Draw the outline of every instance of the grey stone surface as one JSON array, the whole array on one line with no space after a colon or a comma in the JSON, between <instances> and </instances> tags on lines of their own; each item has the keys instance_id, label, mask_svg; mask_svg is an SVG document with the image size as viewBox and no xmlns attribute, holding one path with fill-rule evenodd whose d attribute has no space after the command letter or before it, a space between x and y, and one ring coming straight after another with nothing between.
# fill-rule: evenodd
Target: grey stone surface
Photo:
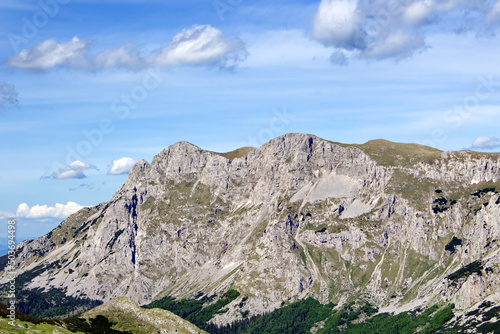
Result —
<instances>
[{"instance_id":1,"label":"grey stone surface","mask_svg":"<svg viewBox=\"0 0 500 334\"><path fill-rule=\"evenodd\" d=\"M65 288L69 295L84 296L107 301L124 295L140 305L164 296L191 297L200 291L205 295L221 294L231 286L243 295L228 306L228 312L217 316L213 321L223 323L239 319L244 311L257 314L279 307L282 301L288 302L311 296L323 302L342 302L353 295L389 310L403 310L444 300L453 302L461 309L467 309L486 297L498 302L495 292L499 288L498 255L500 194L491 191L471 196L475 183L500 181L499 156L467 152L444 152L432 163L419 162L411 166L382 166L359 147L334 144L314 136L302 134L288 134L272 140L242 157L229 160L219 154L203 150L187 142L180 142L164 149L149 163L140 160L131 170L128 179L107 202L70 217L49 235L19 245L17 259L19 275L41 264L60 263L61 269L48 269L29 284L31 288ZM457 281L447 279L448 275L474 260L482 260L486 269ZM440 212L433 212L433 201L440 196L455 197L457 202ZM463 241L452 253L444 249L454 235ZM397 188L408 179L410 192ZM442 196L433 191L438 187L446 190ZM249 299L240 305L243 296Z\"/></svg>"}]
</instances>

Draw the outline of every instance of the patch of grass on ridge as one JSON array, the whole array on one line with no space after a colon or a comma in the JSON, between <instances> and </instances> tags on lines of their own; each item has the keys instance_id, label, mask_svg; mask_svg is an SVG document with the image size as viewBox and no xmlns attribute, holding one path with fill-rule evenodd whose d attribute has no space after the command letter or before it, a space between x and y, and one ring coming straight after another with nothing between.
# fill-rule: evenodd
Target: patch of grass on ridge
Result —
<instances>
[{"instance_id":1,"label":"patch of grass on ridge","mask_svg":"<svg viewBox=\"0 0 500 334\"><path fill-rule=\"evenodd\" d=\"M234 159L242 157L255 148L253 147L243 147L232 151L224 153L217 153L221 156L226 158L230 160L234 160Z\"/></svg>"},{"instance_id":2,"label":"patch of grass on ridge","mask_svg":"<svg viewBox=\"0 0 500 334\"><path fill-rule=\"evenodd\" d=\"M360 145L352 145L362 150L380 165L385 166L392 166L411 167L421 162L431 164L437 159L439 158L441 151L431 147L415 144L397 143L381 139L372 140Z\"/></svg>"}]
</instances>

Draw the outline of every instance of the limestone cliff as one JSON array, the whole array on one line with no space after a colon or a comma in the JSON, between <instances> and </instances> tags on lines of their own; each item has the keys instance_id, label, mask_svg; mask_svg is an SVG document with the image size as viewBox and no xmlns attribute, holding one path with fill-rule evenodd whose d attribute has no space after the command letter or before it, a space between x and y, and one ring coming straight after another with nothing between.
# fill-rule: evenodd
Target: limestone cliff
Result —
<instances>
[{"instance_id":1,"label":"limestone cliff","mask_svg":"<svg viewBox=\"0 0 500 334\"><path fill-rule=\"evenodd\" d=\"M279 307L282 301L291 301L311 296L323 302L341 302L353 297L368 300L384 310L403 310L444 300L454 302L459 309L467 309L484 300L499 303L500 273L498 263L500 232L500 155L464 151L444 152L415 144L397 144L379 140L360 145L337 144L306 134L288 134L272 140L258 148L231 154L222 154L206 151L184 141L163 149L151 162L139 161L132 169L127 180L107 203L84 209L69 217L48 235L18 245L18 274L36 272L24 288L64 289L65 294L107 301L116 297L125 296L142 305L163 296L190 297L200 292L206 295L221 294L231 286L242 295L228 306L228 312L216 316L214 321L224 323L241 318L244 311L256 314ZM472 263L478 264L469 270L462 268Z\"/></svg>"}]
</instances>

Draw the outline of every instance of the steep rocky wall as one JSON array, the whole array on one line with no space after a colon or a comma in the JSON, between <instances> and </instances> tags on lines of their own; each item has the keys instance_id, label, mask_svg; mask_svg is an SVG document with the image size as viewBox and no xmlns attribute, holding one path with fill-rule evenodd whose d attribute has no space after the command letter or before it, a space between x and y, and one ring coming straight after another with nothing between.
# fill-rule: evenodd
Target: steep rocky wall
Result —
<instances>
[{"instance_id":1,"label":"steep rocky wall","mask_svg":"<svg viewBox=\"0 0 500 334\"><path fill-rule=\"evenodd\" d=\"M161 296L190 297L200 291L205 294L221 293L231 285L243 294L229 306L229 311L214 321L227 322L241 317L242 312L258 313L278 307L283 302L312 296L323 302L362 298L389 309L397 306L400 310L444 299L454 301L459 308L467 308L480 299L492 295L499 280L492 254L498 250L499 216L499 189L481 188L481 182L497 183L500 175L498 156L464 152L441 153L434 162L419 162L412 166L381 166L359 147L334 144L311 135L287 134L232 160L184 142L167 147L149 163L141 160L132 168L128 178L108 202L69 218L50 234L19 245L17 259L19 275L44 265L47 269L31 281L29 288L64 288L68 294L106 300L125 295L141 305ZM446 277L475 260L481 260L485 269L454 281ZM449 250L453 236L461 242ZM250 297L242 305L243 296Z\"/></svg>"}]
</instances>

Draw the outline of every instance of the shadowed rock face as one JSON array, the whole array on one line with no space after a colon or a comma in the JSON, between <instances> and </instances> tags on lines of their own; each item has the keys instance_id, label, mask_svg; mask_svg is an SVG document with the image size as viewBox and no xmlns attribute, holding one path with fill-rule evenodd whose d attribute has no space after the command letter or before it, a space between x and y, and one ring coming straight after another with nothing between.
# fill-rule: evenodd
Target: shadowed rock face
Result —
<instances>
[{"instance_id":1,"label":"shadowed rock face","mask_svg":"<svg viewBox=\"0 0 500 334\"><path fill-rule=\"evenodd\" d=\"M225 291L232 285L242 296L229 305L229 311L216 317L215 321L222 323L241 318L241 312L259 313L279 307L280 303L313 296L323 302L341 302L354 295L386 309L402 310L443 299L451 301L464 309L487 297L496 303L494 292L499 288L498 243L500 236L500 160L498 154L481 154L474 152L442 152L420 146L377 141L361 145L336 144L306 134L286 134L231 160L220 154L203 150L184 141L163 149L150 163L139 161L131 170L127 180L107 203L84 209L68 218L57 228L46 236L19 244L17 258L19 274L25 273L40 265L57 263L32 279L26 287L63 288L68 295L106 300L125 295L141 305L163 296L190 297L199 291L208 295ZM484 269L456 278L447 276L477 259ZM454 238L461 239L451 253L446 247ZM242 305L243 295L248 297Z\"/></svg>"}]
</instances>

